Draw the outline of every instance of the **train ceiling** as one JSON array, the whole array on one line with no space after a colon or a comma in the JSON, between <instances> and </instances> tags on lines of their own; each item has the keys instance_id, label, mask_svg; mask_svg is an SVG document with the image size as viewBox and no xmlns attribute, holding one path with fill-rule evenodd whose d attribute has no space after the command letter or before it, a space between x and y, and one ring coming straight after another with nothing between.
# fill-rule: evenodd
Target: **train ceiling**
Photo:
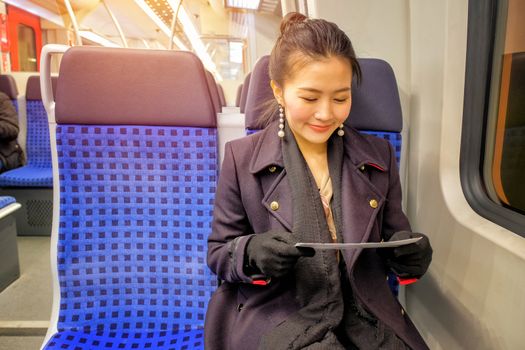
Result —
<instances>
[{"instance_id":1,"label":"train ceiling","mask_svg":"<svg viewBox=\"0 0 525 350\"><path fill-rule=\"evenodd\" d=\"M238 4L240 0L183 0L183 4L193 22L197 24L197 30L201 36L209 38L214 36L223 37L227 36L244 38L247 31L244 15L250 12L271 14L281 16L280 0L260 0L257 10L249 11L227 6L226 1L234 1ZM165 31L147 15L139 3L146 4L159 18L162 23L170 30L174 11L172 5L177 4L179 0L105 0L106 4L113 12L120 24L127 39L140 41L147 45L155 47L155 43L159 43L163 47L168 47L169 38ZM118 33L101 0L70 0L81 30L92 31L106 38L119 45L121 44ZM72 26L63 0L4 0L5 3L25 9L51 21L60 26ZM213 15L213 21L228 23L223 26L228 28L228 33L204 32L210 26L200 25L199 17L206 14L208 22ZM175 31L177 37L186 47L191 48L190 39L184 34L179 17ZM53 14L55 18L48 18Z\"/></svg>"}]
</instances>

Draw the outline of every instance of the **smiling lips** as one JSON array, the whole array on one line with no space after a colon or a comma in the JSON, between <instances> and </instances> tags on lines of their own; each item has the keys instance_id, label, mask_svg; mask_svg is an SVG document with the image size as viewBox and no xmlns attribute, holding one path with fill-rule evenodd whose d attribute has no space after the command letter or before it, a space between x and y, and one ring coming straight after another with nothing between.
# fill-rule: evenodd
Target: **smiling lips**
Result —
<instances>
[{"instance_id":1,"label":"smiling lips","mask_svg":"<svg viewBox=\"0 0 525 350\"><path fill-rule=\"evenodd\" d=\"M324 126L322 125L315 125L309 124L309 127L313 130L317 132L325 132L329 130L331 126L329 125Z\"/></svg>"}]
</instances>

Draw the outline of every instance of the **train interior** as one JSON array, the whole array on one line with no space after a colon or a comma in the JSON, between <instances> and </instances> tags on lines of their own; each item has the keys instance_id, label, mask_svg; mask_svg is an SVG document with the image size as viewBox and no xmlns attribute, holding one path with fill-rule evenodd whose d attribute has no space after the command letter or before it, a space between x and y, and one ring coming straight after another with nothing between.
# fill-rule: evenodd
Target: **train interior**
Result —
<instances>
[{"instance_id":1,"label":"train interior","mask_svg":"<svg viewBox=\"0 0 525 350\"><path fill-rule=\"evenodd\" d=\"M214 192L226 142L258 131L257 118L266 99L271 98L267 59L278 36L280 20L290 11L335 22L351 39L365 73L363 86L356 89L349 125L384 138L395 144L403 191L403 207L414 230L429 235L434 251L432 264L424 278L405 287L389 282L430 349L522 349L525 341L525 189L521 182L525 169L525 0L390 0L0 0L0 91L8 96L18 115L19 133L17 141L27 158L23 167L0 172L0 350L16 349L73 348L75 342L92 342L92 348L119 348L113 333L81 338L66 332L57 337L57 329L98 316L81 310L91 308L90 298L104 304L100 295L76 299L94 284L106 285L105 278L88 277L113 268L114 284L124 285L109 300L116 305L129 302L118 293L148 294L146 298L129 300L147 315L143 332L123 333L114 314L117 337L133 337L133 348L203 348L202 327L206 304L217 283L205 263ZM170 290L143 289L124 277L130 268L146 273L169 272L165 283L178 286ZM59 234L59 228L78 227L114 227L88 241ZM85 255L79 260L65 263L66 252L91 251L94 245L109 252L107 256ZM129 216L143 242L126 246L131 234L121 229ZM181 301L175 315L154 314L170 297ZM176 240L164 237L165 226L187 227ZM166 172L174 176L167 188L151 183ZM155 344L146 335L149 327L162 325ZM375 117L385 120L381 128L370 127ZM177 335L163 333L166 328L181 330ZM70 286L58 281L67 275ZM145 142L139 153L134 147ZM137 265L126 265L131 258Z\"/></svg>"}]
</instances>

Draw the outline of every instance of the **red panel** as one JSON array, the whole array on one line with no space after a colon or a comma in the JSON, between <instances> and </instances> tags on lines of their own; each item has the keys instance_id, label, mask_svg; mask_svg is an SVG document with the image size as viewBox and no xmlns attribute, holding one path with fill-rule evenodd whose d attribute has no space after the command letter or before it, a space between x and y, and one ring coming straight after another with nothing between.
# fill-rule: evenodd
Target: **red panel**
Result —
<instances>
[{"instance_id":1,"label":"red panel","mask_svg":"<svg viewBox=\"0 0 525 350\"><path fill-rule=\"evenodd\" d=\"M11 58L11 67L12 71L19 71L18 44L18 25L21 24L32 27L35 33L37 64L37 66L39 71L40 59L40 54L42 46L42 36L39 17L30 13L13 6L7 4L8 28L9 45Z\"/></svg>"},{"instance_id":2,"label":"red panel","mask_svg":"<svg viewBox=\"0 0 525 350\"><path fill-rule=\"evenodd\" d=\"M8 34L7 27L7 16L4 14L0 14L0 46L1 52L8 52L9 50Z\"/></svg>"}]
</instances>

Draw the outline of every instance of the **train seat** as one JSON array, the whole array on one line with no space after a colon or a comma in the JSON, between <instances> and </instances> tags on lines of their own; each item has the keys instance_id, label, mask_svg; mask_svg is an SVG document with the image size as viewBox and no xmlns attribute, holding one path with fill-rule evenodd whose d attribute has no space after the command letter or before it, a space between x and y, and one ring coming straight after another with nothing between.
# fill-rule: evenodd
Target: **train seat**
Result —
<instances>
[{"instance_id":1,"label":"train seat","mask_svg":"<svg viewBox=\"0 0 525 350\"><path fill-rule=\"evenodd\" d=\"M268 101L275 99L270 85L269 68L269 62L270 56L267 55L260 58L255 65L251 73L249 88L247 94L245 110L245 126L246 134L251 134L260 130L259 119L267 106ZM275 112L275 117L277 117L277 109Z\"/></svg>"},{"instance_id":2,"label":"train seat","mask_svg":"<svg viewBox=\"0 0 525 350\"><path fill-rule=\"evenodd\" d=\"M362 72L362 80L360 84L353 84L352 91L352 106L349 117L345 122L345 124L355 128L362 132L380 137L389 140L395 149L398 166L400 165L401 150L402 140L401 133L403 126L403 120L401 106L397 84L394 72L390 65L384 60L372 58L362 58L358 60L360 64Z\"/></svg>"},{"instance_id":3,"label":"train seat","mask_svg":"<svg viewBox=\"0 0 525 350\"><path fill-rule=\"evenodd\" d=\"M17 211L21 206L18 202L17 204L14 197L8 196L0 196L0 292L8 286L20 276L17 242L16 238L17 232L16 225L16 221L13 216L12 213Z\"/></svg>"},{"instance_id":4,"label":"train seat","mask_svg":"<svg viewBox=\"0 0 525 350\"><path fill-rule=\"evenodd\" d=\"M216 113L217 114L222 112L222 106L219 93L218 88L212 73L206 70L206 76L208 85Z\"/></svg>"},{"instance_id":5,"label":"train seat","mask_svg":"<svg viewBox=\"0 0 525 350\"><path fill-rule=\"evenodd\" d=\"M251 76L251 72L246 75L246 76L242 85L242 88L240 100L240 104L239 109L240 107L240 113L245 113L245 111L247 96L249 88Z\"/></svg>"},{"instance_id":6,"label":"train seat","mask_svg":"<svg viewBox=\"0 0 525 350\"><path fill-rule=\"evenodd\" d=\"M3 75L0 75L0 92L2 92L6 94L11 100L17 112L19 112L18 95L18 91L16 83L12 75L1 74Z\"/></svg>"},{"instance_id":7,"label":"train seat","mask_svg":"<svg viewBox=\"0 0 525 350\"><path fill-rule=\"evenodd\" d=\"M208 301L218 284L206 265L207 238L210 232L218 168L216 117L202 64L193 53L181 51L164 51L86 47L73 47L66 51L61 62L55 105L45 97L44 103L50 115L50 125L54 166L56 201L52 239L52 257L56 252L55 308L43 349L202 349L204 319ZM58 49L44 47L42 67L46 67L51 52ZM49 96L49 82L45 72L44 96Z\"/></svg>"},{"instance_id":8,"label":"train seat","mask_svg":"<svg viewBox=\"0 0 525 350\"><path fill-rule=\"evenodd\" d=\"M231 106L222 106L222 112L218 114L219 150L219 164L221 164L224 157L224 152L225 144L230 141L245 136L244 126L245 122L245 114L240 112L240 108ZM224 98L223 91L221 86L217 84L217 88L222 97L221 98L221 102ZM225 101L220 103L225 103Z\"/></svg>"},{"instance_id":9,"label":"train seat","mask_svg":"<svg viewBox=\"0 0 525 350\"><path fill-rule=\"evenodd\" d=\"M224 91L222 85L221 85L217 83L217 89L219 94L221 106L224 107L228 106L227 105L225 96Z\"/></svg>"},{"instance_id":10,"label":"train seat","mask_svg":"<svg viewBox=\"0 0 525 350\"><path fill-rule=\"evenodd\" d=\"M237 89L236 96L235 105L236 107L240 107L240 103L242 90L243 88L243 84L240 84Z\"/></svg>"},{"instance_id":11,"label":"train seat","mask_svg":"<svg viewBox=\"0 0 525 350\"><path fill-rule=\"evenodd\" d=\"M25 151L27 163L23 166L0 174L0 181L1 193L15 197L22 205L22 209L15 214L20 235L50 235L51 231L52 205L52 187L53 183L48 123L47 115L42 102L39 76L30 76L27 81L25 98L26 102L26 120L20 123L26 126L26 142ZM56 76L53 81L56 87Z\"/></svg>"}]
</instances>

